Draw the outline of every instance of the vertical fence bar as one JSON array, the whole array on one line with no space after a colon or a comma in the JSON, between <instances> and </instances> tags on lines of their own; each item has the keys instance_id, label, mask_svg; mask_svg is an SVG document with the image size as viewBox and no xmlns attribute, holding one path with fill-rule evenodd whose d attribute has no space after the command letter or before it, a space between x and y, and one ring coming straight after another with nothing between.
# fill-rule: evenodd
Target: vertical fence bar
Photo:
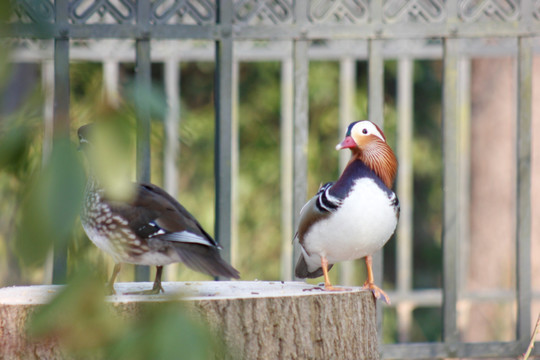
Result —
<instances>
[{"instance_id":1,"label":"vertical fence bar","mask_svg":"<svg viewBox=\"0 0 540 360\"><path fill-rule=\"evenodd\" d=\"M231 92L232 109L231 150L232 154L231 155L231 243L230 248L231 256L230 260L232 265L237 266L239 259L238 222L238 193L239 163L240 152L239 143L239 62L235 59L233 59L232 74L232 94Z\"/></svg>"},{"instance_id":2,"label":"vertical fence bar","mask_svg":"<svg viewBox=\"0 0 540 360\"><path fill-rule=\"evenodd\" d=\"M396 259L396 266L397 290L402 296L409 293L412 289L412 260L413 246L412 242L413 224L413 160L412 155L413 133L413 60L407 57L403 57L398 60L397 97L398 116L397 137L397 154L399 161L399 167L397 183L397 192L400 203L400 217L397 230ZM408 341L412 322L412 303L402 302L396 305L398 321L398 341L403 342Z\"/></svg>"},{"instance_id":3,"label":"vertical fence bar","mask_svg":"<svg viewBox=\"0 0 540 360\"><path fill-rule=\"evenodd\" d=\"M458 121L458 171L459 211L458 248L459 260L457 277L459 286L457 295L459 300L461 294L464 290L464 286L467 282L468 266L468 256L469 252L468 247L470 243L470 209L471 149L470 136L471 126L471 62L468 57L461 55L458 60ZM460 315L458 313L458 325Z\"/></svg>"},{"instance_id":4,"label":"vertical fence bar","mask_svg":"<svg viewBox=\"0 0 540 360\"><path fill-rule=\"evenodd\" d=\"M457 252L458 256L457 271L456 275L457 279L457 321L457 329L459 333L465 328L471 301L463 300L463 295L466 290L467 278L469 266L470 254L470 207L471 153L471 60L465 55L460 55L458 59L458 85L457 98L458 117L457 121L458 153L457 157L458 161L457 169L458 175L458 200L459 206L458 219Z\"/></svg>"},{"instance_id":5,"label":"vertical fence bar","mask_svg":"<svg viewBox=\"0 0 540 360\"><path fill-rule=\"evenodd\" d=\"M382 54L383 40L379 39L369 39L368 43L368 112L369 120L383 128L384 120L384 59ZM371 23L375 26L381 27L378 31L382 31L382 2L376 1L372 1L370 5Z\"/></svg>"},{"instance_id":6,"label":"vertical fence bar","mask_svg":"<svg viewBox=\"0 0 540 360\"><path fill-rule=\"evenodd\" d=\"M524 344L528 342L531 331L531 302L532 298L531 285L531 157L532 79L532 39L528 37L519 37L518 42L518 57L517 66L518 70L517 103L518 107L517 120L517 179L516 200L517 247L516 251L517 283L517 301L518 305L517 324L517 339Z\"/></svg>"},{"instance_id":7,"label":"vertical fence bar","mask_svg":"<svg viewBox=\"0 0 540 360\"><path fill-rule=\"evenodd\" d=\"M280 128L281 150L281 205L282 213L281 217L282 231L281 260L281 279L287 281L293 280L293 249L291 240L294 234L293 221L293 158L292 160L293 149L293 63L291 58L287 58L282 61L281 68L281 124Z\"/></svg>"},{"instance_id":8,"label":"vertical fence bar","mask_svg":"<svg viewBox=\"0 0 540 360\"><path fill-rule=\"evenodd\" d=\"M45 164L50 155L52 148L52 144L54 121L54 93L50 90L54 88L54 77L55 73L54 66L54 61L46 60L41 63L42 73L42 87L44 95L44 101L43 112L44 124L42 152L42 164ZM51 284L53 283L54 249L48 253L43 269L43 284Z\"/></svg>"},{"instance_id":9,"label":"vertical fence bar","mask_svg":"<svg viewBox=\"0 0 540 360\"><path fill-rule=\"evenodd\" d=\"M443 217L442 236L443 258L443 339L447 353L451 356L455 356L458 350L459 332L457 326L458 259L458 255L459 217L458 213L459 205L458 191L459 181L458 175L459 169L457 153L459 145L458 132L458 60L458 40L451 38L443 38L443 107L442 111L443 153ZM454 26L458 21L458 8L457 1L452 1L447 3L447 11L448 23Z\"/></svg>"},{"instance_id":10,"label":"vertical fence bar","mask_svg":"<svg viewBox=\"0 0 540 360\"><path fill-rule=\"evenodd\" d=\"M177 164L179 156L180 147L178 136L180 117L180 94L179 85L180 77L179 64L176 59L165 60L165 70L164 74L165 88L167 103L167 110L164 127L165 131L164 138L165 138L164 151L164 189L175 198L178 194L178 171Z\"/></svg>"},{"instance_id":11,"label":"vertical fence bar","mask_svg":"<svg viewBox=\"0 0 540 360\"><path fill-rule=\"evenodd\" d=\"M57 0L55 3L55 18L57 26L60 28L60 37L54 38L54 83L53 136L55 138L69 137L70 128L69 114L70 102L69 54L69 31L68 29L69 13L68 9L69 5L69 0ZM53 259L53 274L52 281L56 284L65 282L67 273L67 248L60 248L55 245Z\"/></svg>"},{"instance_id":12,"label":"vertical fence bar","mask_svg":"<svg viewBox=\"0 0 540 360\"><path fill-rule=\"evenodd\" d=\"M345 57L339 60L340 69L339 92L339 121L338 138L343 137L348 125L355 120L354 109L354 102L356 86L356 61L351 57ZM344 285L353 285L354 279L354 261L346 261L339 264L340 274L340 283ZM340 173L345 168L350 156L349 151L339 151L339 165Z\"/></svg>"},{"instance_id":13,"label":"vertical fence bar","mask_svg":"<svg viewBox=\"0 0 540 360\"><path fill-rule=\"evenodd\" d=\"M173 58L165 61L164 66L164 74L165 90L167 102L167 112L164 120L164 137L165 141L164 145L163 184L165 190L174 197L178 198L178 159L180 155L180 144L178 139L180 116L180 91L179 87L180 77L179 63L177 59ZM171 264L165 268L165 279L168 281L175 281L178 268L178 264Z\"/></svg>"},{"instance_id":14,"label":"vertical fence bar","mask_svg":"<svg viewBox=\"0 0 540 360\"><path fill-rule=\"evenodd\" d=\"M309 107L308 100L308 90L309 60L308 55L309 41L304 39L293 40L294 91L294 115L293 138L293 222L295 230L298 225L300 211L306 201L307 187L307 166L308 144L308 111ZM300 28L307 20L307 1L296 1L294 10L296 23ZM293 249L293 262L299 257L300 253L299 245L295 245Z\"/></svg>"},{"instance_id":15,"label":"vertical fence bar","mask_svg":"<svg viewBox=\"0 0 540 360\"><path fill-rule=\"evenodd\" d=\"M106 103L114 108L118 108L120 104L119 83L119 63L114 60L107 60L103 62L103 82L104 86L103 91L103 96Z\"/></svg>"},{"instance_id":16,"label":"vertical fence bar","mask_svg":"<svg viewBox=\"0 0 540 360\"><path fill-rule=\"evenodd\" d=\"M138 181L150 182L150 140L151 124L149 104L148 100L151 90L151 69L149 19L150 19L150 3L146 1L137 1L137 24L142 31L142 36L136 39L136 55L135 92L137 119L137 161L136 172ZM148 266L135 265L135 281L149 281L150 270Z\"/></svg>"},{"instance_id":17,"label":"vertical fence bar","mask_svg":"<svg viewBox=\"0 0 540 360\"><path fill-rule=\"evenodd\" d=\"M55 3L56 19L56 23L60 28L60 37L54 38L54 109L53 113L54 117L54 123L53 130L54 135L67 136L69 133L70 83L69 74L69 45L68 14L69 0L57 0Z\"/></svg>"},{"instance_id":18,"label":"vertical fence bar","mask_svg":"<svg viewBox=\"0 0 540 360\"><path fill-rule=\"evenodd\" d=\"M368 43L368 70L369 74L368 85L368 92L369 96L368 101L368 108L369 120L375 123L382 128L384 124L384 61L382 51L383 40L370 39Z\"/></svg>"},{"instance_id":19,"label":"vertical fence bar","mask_svg":"<svg viewBox=\"0 0 540 360\"><path fill-rule=\"evenodd\" d=\"M448 353L451 357L456 355L459 338L457 326L457 283L458 263L457 254L458 230L458 212L459 208L458 191L458 143L457 114L458 96L457 92L458 74L458 39L445 38L444 44L443 97L443 160L444 164L443 187L444 200L443 219L443 231L442 236L443 250L443 338Z\"/></svg>"},{"instance_id":20,"label":"vertical fence bar","mask_svg":"<svg viewBox=\"0 0 540 360\"><path fill-rule=\"evenodd\" d=\"M52 147L52 142L54 122L54 92L50 91L54 88L54 78L55 76L54 61L47 60L42 62L42 86L44 94L44 106L43 110L44 124L43 145L42 152L42 160L44 163L50 154Z\"/></svg>"},{"instance_id":21,"label":"vertical fence bar","mask_svg":"<svg viewBox=\"0 0 540 360\"><path fill-rule=\"evenodd\" d=\"M384 59L382 54L383 40L379 39L368 39L368 116L369 120L377 124L383 130L384 120ZM375 283L383 288L383 249L373 254L373 271ZM371 22L376 26L381 26L382 20L382 2L374 1L370 3ZM379 345L382 344L382 307L377 306L377 324Z\"/></svg>"},{"instance_id":22,"label":"vertical fence bar","mask_svg":"<svg viewBox=\"0 0 540 360\"><path fill-rule=\"evenodd\" d=\"M151 70L150 47L150 36L148 28L150 7L148 2L144 1L137 1L137 22L139 26L144 29L141 37L136 39L136 71L135 76L137 120L137 177L139 181L150 181L150 115L148 99L151 89Z\"/></svg>"},{"instance_id":23,"label":"vertical fence bar","mask_svg":"<svg viewBox=\"0 0 540 360\"><path fill-rule=\"evenodd\" d=\"M216 47L215 95L215 172L216 200L215 235L223 248L222 255L225 260L231 262L231 234L232 218L231 214L232 202L231 190L232 186L232 119L233 113L232 104L233 82L232 76L233 70L233 52L232 23L234 14L233 3L228 1L218 2L216 4L216 22L221 28L221 36L216 42Z\"/></svg>"},{"instance_id":24,"label":"vertical fence bar","mask_svg":"<svg viewBox=\"0 0 540 360\"><path fill-rule=\"evenodd\" d=\"M355 119L355 108L356 82L356 60L351 57L345 57L340 59L339 63L340 67L339 94L339 121L338 138L341 139L344 135L349 124L358 119ZM344 170L350 158L350 154L345 151L341 151L339 154L339 167L340 171Z\"/></svg>"}]
</instances>

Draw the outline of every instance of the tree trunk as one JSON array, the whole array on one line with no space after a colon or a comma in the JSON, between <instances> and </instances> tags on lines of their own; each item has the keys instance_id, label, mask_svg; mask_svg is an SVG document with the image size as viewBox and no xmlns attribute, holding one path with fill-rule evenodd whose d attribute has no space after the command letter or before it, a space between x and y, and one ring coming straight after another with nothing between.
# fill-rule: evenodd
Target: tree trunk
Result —
<instances>
[{"instance_id":1,"label":"tree trunk","mask_svg":"<svg viewBox=\"0 0 540 360\"><path fill-rule=\"evenodd\" d=\"M516 143L515 139L516 125L516 83L515 58L483 58L472 60L472 130L471 143L472 147L471 180L471 238L467 288L474 291L489 290L511 290L515 288L515 261L516 233L515 204ZM505 341L514 340L516 311L514 304L480 303L476 302L464 311L463 336L465 341ZM533 65L532 138L531 220L532 224L531 234L532 286L534 292L540 289L540 259L540 185L540 57L535 57ZM533 301L532 308L531 329L540 311L540 302Z\"/></svg>"},{"instance_id":2,"label":"tree trunk","mask_svg":"<svg viewBox=\"0 0 540 360\"><path fill-rule=\"evenodd\" d=\"M378 359L375 302L371 293L356 288L351 291L335 292L326 292L317 287L297 282L196 282L187 287L185 283L164 283L165 293L172 294L189 290L189 295L181 300L192 304L215 332L219 334L232 353L226 357L233 359ZM60 286L33 286L0 289L0 359L32 358L51 359L63 358L60 343L56 340L37 342L30 340L24 330L27 320L37 307L47 302ZM136 316L138 304L153 301L171 301L167 296L132 296L119 295L108 299L118 315L125 316ZM142 288L151 288L151 283L125 283L116 285L117 292L137 291Z\"/></svg>"},{"instance_id":3,"label":"tree trunk","mask_svg":"<svg viewBox=\"0 0 540 360\"><path fill-rule=\"evenodd\" d=\"M469 291L510 290L515 287L515 168L515 132L516 125L514 69L515 61L511 58L486 58L473 60L472 64L471 165L471 226L468 282L467 287ZM511 341L513 336L514 311L512 304L484 303L473 302L465 316L464 341Z\"/></svg>"}]
</instances>

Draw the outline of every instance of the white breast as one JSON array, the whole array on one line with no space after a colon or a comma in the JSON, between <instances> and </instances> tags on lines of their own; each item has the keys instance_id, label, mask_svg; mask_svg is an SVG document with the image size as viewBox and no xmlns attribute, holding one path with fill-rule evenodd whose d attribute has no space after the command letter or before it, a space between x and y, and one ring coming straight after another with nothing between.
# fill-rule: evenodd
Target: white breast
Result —
<instances>
[{"instance_id":1,"label":"white breast","mask_svg":"<svg viewBox=\"0 0 540 360\"><path fill-rule=\"evenodd\" d=\"M380 188L371 178L361 178L356 181L351 191L337 211L327 218L314 224L304 237L304 254L310 270L320 267L320 256L324 255L330 263L361 258L372 254L381 248L393 234L397 225L396 213L392 204L392 200L387 193ZM308 258L306 252L311 255Z\"/></svg>"}]
</instances>

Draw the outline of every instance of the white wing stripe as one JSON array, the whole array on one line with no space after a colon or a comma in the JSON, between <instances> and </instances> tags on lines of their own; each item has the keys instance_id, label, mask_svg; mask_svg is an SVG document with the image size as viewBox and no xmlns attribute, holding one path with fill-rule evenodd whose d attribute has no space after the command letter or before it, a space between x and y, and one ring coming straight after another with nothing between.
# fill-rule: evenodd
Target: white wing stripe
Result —
<instances>
[{"instance_id":1,"label":"white wing stripe","mask_svg":"<svg viewBox=\"0 0 540 360\"><path fill-rule=\"evenodd\" d=\"M180 232L170 233L160 237L161 239L169 241L178 242L188 243L199 244L206 246L214 247L215 245L207 239L198 235L192 233L187 231Z\"/></svg>"}]
</instances>

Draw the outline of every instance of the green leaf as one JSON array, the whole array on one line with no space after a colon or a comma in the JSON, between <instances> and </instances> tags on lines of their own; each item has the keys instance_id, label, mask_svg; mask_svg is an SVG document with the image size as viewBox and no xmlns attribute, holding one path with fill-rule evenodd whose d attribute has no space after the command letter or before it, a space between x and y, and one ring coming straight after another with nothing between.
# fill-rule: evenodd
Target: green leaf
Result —
<instances>
[{"instance_id":1,"label":"green leaf","mask_svg":"<svg viewBox=\"0 0 540 360\"><path fill-rule=\"evenodd\" d=\"M167 303L145 304L140 305L140 314L135 321L123 335L121 339L108 348L106 358L113 359L155 359L172 360L181 358L194 360L213 359L219 348L217 342L206 327L202 324L200 319L190 316L187 308L177 301L172 301Z\"/></svg>"},{"instance_id":2,"label":"green leaf","mask_svg":"<svg viewBox=\"0 0 540 360\"><path fill-rule=\"evenodd\" d=\"M5 132L0 134L0 170L13 171L17 170L23 162L27 160L27 156L29 149L32 135L29 128L25 126L14 126L9 128Z\"/></svg>"},{"instance_id":3,"label":"green leaf","mask_svg":"<svg viewBox=\"0 0 540 360\"><path fill-rule=\"evenodd\" d=\"M79 271L74 275L69 284L62 289L48 304L38 309L31 319L29 325L29 334L36 339L50 338L54 337L65 351L76 354L100 351L106 345L120 337L126 329L127 323L118 316L114 316L114 312L110 304L105 302L105 286L94 275L92 269L89 265L79 266Z\"/></svg>"},{"instance_id":4,"label":"green leaf","mask_svg":"<svg viewBox=\"0 0 540 360\"><path fill-rule=\"evenodd\" d=\"M26 195L20 211L15 248L23 263L29 266L38 266L43 264L48 252L53 245L64 248L70 239L75 221L79 215L83 197L85 178L83 168L75 151L75 147L66 139L58 139L54 143L52 153L47 163L42 170L35 174L26 189Z\"/></svg>"}]
</instances>

